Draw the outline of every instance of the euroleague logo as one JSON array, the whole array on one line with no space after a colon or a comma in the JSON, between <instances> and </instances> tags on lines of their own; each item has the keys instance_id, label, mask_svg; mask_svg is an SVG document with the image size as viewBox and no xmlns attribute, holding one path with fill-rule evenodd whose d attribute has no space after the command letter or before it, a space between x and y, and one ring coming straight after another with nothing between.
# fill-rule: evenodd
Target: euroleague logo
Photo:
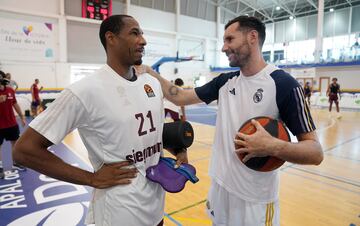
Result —
<instances>
[{"instance_id":1,"label":"euroleague logo","mask_svg":"<svg viewBox=\"0 0 360 226\"><path fill-rule=\"evenodd\" d=\"M255 103L259 103L263 98L263 89L259 88L261 89L257 89L257 90L253 96L253 100Z\"/></svg>"},{"instance_id":2,"label":"euroleague logo","mask_svg":"<svg viewBox=\"0 0 360 226\"><path fill-rule=\"evenodd\" d=\"M145 84L144 87L144 89L146 93L149 98L151 97L155 97L155 94L151 86L147 84Z\"/></svg>"}]
</instances>

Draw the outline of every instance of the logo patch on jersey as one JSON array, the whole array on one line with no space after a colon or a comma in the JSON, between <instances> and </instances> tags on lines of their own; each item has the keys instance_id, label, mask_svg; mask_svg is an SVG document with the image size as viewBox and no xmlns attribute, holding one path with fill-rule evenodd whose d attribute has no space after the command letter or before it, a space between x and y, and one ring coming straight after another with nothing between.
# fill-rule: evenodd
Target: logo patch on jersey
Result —
<instances>
[{"instance_id":1,"label":"logo patch on jersey","mask_svg":"<svg viewBox=\"0 0 360 226\"><path fill-rule=\"evenodd\" d=\"M261 89L258 89L255 93L253 97L253 101L256 103L258 103L262 100L263 96L263 89L259 88Z\"/></svg>"},{"instance_id":2,"label":"logo patch on jersey","mask_svg":"<svg viewBox=\"0 0 360 226\"><path fill-rule=\"evenodd\" d=\"M233 90L229 90L230 93L234 95L235 95L235 88L231 89Z\"/></svg>"},{"instance_id":3,"label":"logo patch on jersey","mask_svg":"<svg viewBox=\"0 0 360 226\"><path fill-rule=\"evenodd\" d=\"M151 97L155 97L155 94L151 86L147 84L145 84L144 87L144 89L146 93L149 98Z\"/></svg>"}]
</instances>

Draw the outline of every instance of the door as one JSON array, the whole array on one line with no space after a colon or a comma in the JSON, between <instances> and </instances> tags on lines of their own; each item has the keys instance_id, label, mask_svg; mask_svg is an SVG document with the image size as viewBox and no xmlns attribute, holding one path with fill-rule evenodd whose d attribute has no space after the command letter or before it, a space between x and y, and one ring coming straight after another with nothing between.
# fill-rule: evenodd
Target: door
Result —
<instances>
[{"instance_id":1,"label":"door","mask_svg":"<svg viewBox=\"0 0 360 226\"><path fill-rule=\"evenodd\" d=\"M326 94L327 89L330 83L330 77L320 77L320 88L319 86L320 94L321 96L325 96Z\"/></svg>"}]
</instances>

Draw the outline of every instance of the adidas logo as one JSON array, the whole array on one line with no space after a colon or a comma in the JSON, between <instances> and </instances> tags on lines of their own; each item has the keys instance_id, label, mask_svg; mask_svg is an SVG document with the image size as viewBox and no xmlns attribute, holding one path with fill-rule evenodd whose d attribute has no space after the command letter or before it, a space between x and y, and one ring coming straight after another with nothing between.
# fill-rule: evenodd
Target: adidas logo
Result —
<instances>
[{"instance_id":1,"label":"adidas logo","mask_svg":"<svg viewBox=\"0 0 360 226\"><path fill-rule=\"evenodd\" d=\"M230 93L234 95L235 95L235 88L231 89L233 90L229 90Z\"/></svg>"}]
</instances>

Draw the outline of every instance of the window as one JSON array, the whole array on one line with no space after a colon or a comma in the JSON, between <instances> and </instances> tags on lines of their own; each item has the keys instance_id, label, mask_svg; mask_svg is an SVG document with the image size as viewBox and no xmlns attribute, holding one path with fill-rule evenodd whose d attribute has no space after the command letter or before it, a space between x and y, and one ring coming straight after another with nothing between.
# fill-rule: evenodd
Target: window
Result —
<instances>
[{"instance_id":1,"label":"window","mask_svg":"<svg viewBox=\"0 0 360 226\"><path fill-rule=\"evenodd\" d=\"M270 62L271 60L271 51L266 51L262 52L264 60L266 61L264 62Z\"/></svg>"},{"instance_id":2,"label":"window","mask_svg":"<svg viewBox=\"0 0 360 226\"><path fill-rule=\"evenodd\" d=\"M274 62L278 62L284 59L284 50L275 50L274 53Z\"/></svg>"}]
</instances>

